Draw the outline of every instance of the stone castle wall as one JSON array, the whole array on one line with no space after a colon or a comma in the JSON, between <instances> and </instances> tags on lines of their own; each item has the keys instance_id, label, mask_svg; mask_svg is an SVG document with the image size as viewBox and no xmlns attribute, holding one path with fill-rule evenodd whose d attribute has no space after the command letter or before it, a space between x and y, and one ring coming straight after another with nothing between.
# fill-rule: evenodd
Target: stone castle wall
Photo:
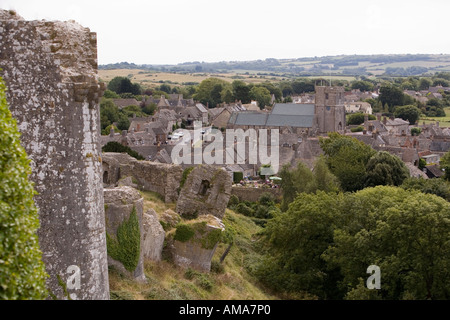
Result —
<instances>
[{"instance_id":1,"label":"stone castle wall","mask_svg":"<svg viewBox=\"0 0 450 320\"><path fill-rule=\"evenodd\" d=\"M280 188L261 188L241 187L237 187L233 186L231 189L231 194L236 196L238 197L240 201L247 201L254 202L258 201L261 196L265 193L268 193L272 195L277 199L281 199L282 193Z\"/></svg>"},{"instance_id":2,"label":"stone castle wall","mask_svg":"<svg viewBox=\"0 0 450 320\"><path fill-rule=\"evenodd\" d=\"M117 153L103 153L103 183L107 186L117 185L120 179L131 177L138 189L155 192L159 194L164 198L165 202L175 202L178 198L178 191L183 171L182 167L178 165L163 164L147 161L139 161L127 154Z\"/></svg>"},{"instance_id":3,"label":"stone castle wall","mask_svg":"<svg viewBox=\"0 0 450 320\"><path fill-rule=\"evenodd\" d=\"M7 11L0 10L0 69L0 74L4 79L8 88L7 97L12 114L17 120L23 145L31 161L32 173L31 178L38 193L34 199L39 210L40 227L38 231L39 241L47 271L50 276L47 283L48 289L60 299L64 298L63 286L58 282L58 277L65 283L72 298L83 299L109 299L109 290L106 248L103 188L101 181L102 166L99 139L99 98L105 88L98 82L96 34L74 22L26 21ZM73 286L66 282L71 276L80 277L80 286ZM79 270L79 274L72 275L69 270Z\"/></svg>"}]
</instances>

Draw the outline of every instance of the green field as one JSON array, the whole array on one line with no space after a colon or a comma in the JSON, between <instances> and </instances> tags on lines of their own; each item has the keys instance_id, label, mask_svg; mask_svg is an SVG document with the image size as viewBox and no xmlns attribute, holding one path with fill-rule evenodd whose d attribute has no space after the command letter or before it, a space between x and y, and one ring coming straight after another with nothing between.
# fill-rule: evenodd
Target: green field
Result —
<instances>
[{"instance_id":1,"label":"green field","mask_svg":"<svg viewBox=\"0 0 450 320\"><path fill-rule=\"evenodd\" d=\"M434 118L426 117L421 117L419 121L421 123L425 122L426 124L438 122L440 127L450 127L450 107L445 107L444 110L446 114L446 116L444 117L432 117Z\"/></svg>"}]
</instances>

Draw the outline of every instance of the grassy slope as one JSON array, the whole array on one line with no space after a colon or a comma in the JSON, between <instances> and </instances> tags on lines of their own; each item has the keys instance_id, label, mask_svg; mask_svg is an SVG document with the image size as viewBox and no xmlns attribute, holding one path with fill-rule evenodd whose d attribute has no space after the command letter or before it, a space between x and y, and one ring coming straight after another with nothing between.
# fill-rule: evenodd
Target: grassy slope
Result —
<instances>
[{"instance_id":1,"label":"grassy slope","mask_svg":"<svg viewBox=\"0 0 450 320\"><path fill-rule=\"evenodd\" d=\"M109 270L111 299L152 300L205 300L223 300L244 299L252 300L279 299L257 284L257 281L247 271L245 266L254 259L259 259L258 254L252 249L252 241L256 233L262 229L250 219L227 209L223 220L226 225L233 228L236 233L234 244L222 265L218 261L228 245L220 243L213 258L213 263L219 271L213 271L209 273L202 273L177 267L167 260L159 262L145 261L145 272L148 282L141 284L136 282L121 275L113 270ZM142 192L144 199L144 210L153 208L159 215L168 209L174 209L174 204L165 204L156 194L149 192Z\"/></svg>"}]
</instances>

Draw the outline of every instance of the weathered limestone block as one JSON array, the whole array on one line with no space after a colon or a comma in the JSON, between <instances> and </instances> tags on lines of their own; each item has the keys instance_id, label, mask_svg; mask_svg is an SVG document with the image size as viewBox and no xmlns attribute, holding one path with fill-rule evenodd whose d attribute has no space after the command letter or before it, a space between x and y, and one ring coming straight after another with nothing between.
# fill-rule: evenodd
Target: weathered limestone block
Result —
<instances>
[{"instance_id":1,"label":"weathered limestone block","mask_svg":"<svg viewBox=\"0 0 450 320\"><path fill-rule=\"evenodd\" d=\"M231 178L223 168L210 165L199 165L192 170L188 176L180 192L176 208L176 210L181 216L194 217L198 215L204 215L211 214L220 218L224 215L231 193L232 182Z\"/></svg>"},{"instance_id":2,"label":"weathered limestone block","mask_svg":"<svg viewBox=\"0 0 450 320\"><path fill-rule=\"evenodd\" d=\"M73 299L109 299L109 287L106 250L105 223L103 197L101 154L99 139L100 133L100 120L98 100L105 88L98 80L96 34L73 21L66 22L52 21L26 21L8 11L0 10L0 62L1 74L8 88L7 97L12 114L16 118L21 135L21 141L31 161L32 173L31 178L38 193L34 198L39 211L40 227L38 231L39 242L47 272L50 276L47 282L48 289L59 299L66 298L61 281L67 286L67 291ZM69 283L70 279L79 275L80 286ZM71 270L80 270L74 275ZM87 91L78 90L86 86Z\"/></svg>"},{"instance_id":3,"label":"weathered limestone block","mask_svg":"<svg viewBox=\"0 0 450 320\"><path fill-rule=\"evenodd\" d=\"M165 232L161 224L158 219L156 212L152 209L151 209L144 213L143 220L143 246L144 258L154 261L160 261L161 259L165 236Z\"/></svg>"},{"instance_id":4,"label":"weathered limestone block","mask_svg":"<svg viewBox=\"0 0 450 320\"><path fill-rule=\"evenodd\" d=\"M186 224L179 224L176 229L171 246L171 250L174 263L179 266L185 268L189 267L204 272L209 272L211 268L211 261L221 237L224 227L220 219L213 217L212 224L210 218L208 222L202 219Z\"/></svg>"},{"instance_id":5,"label":"weathered limestone block","mask_svg":"<svg viewBox=\"0 0 450 320\"><path fill-rule=\"evenodd\" d=\"M170 209L168 209L161 215L160 220L166 227L167 225L167 229L170 229L174 227L181 221L181 217L174 211Z\"/></svg>"},{"instance_id":6,"label":"weathered limestone block","mask_svg":"<svg viewBox=\"0 0 450 320\"><path fill-rule=\"evenodd\" d=\"M153 191L163 196L166 202L173 202L177 201L178 195L178 190L183 170L180 165L175 165L156 163L148 161L138 160L124 153L109 153L103 153L103 180L106 185L116 185L121 178L131 176L140 190Z\"/></svg>"},{"instance_id":7,"label":"weathered limestone block","mask_svg":"<svg viewBox=\"0 0 450 320\"><path fill-rule=\"evenodd\" d=\"M112 265L122 272L131 276L140 281L145 281L143 262L144 235L143 220L143 199L138 190L126 186L108 189L104 189L105 214L106 224L106 234L108 253L108 265Z\"/></svg>"}]
</instances>

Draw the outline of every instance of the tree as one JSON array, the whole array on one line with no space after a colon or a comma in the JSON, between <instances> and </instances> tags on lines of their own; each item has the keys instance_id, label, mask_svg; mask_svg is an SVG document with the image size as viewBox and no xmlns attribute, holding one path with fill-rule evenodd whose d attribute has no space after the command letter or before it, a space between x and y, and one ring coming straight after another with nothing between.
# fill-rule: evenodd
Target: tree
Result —
<instances>
[{"instance_id":1,"label":"tree","mask_svg":"<svg viewBox=\"0 0 450 320\"><path fill-rule=\"evenodd\" d=\"M428 78L421 78L419 82L419 88L417 89L422 90L428 90L431 85L432 85L432 81Z\"/></svg>"},{"instance_id":2,"label":"tree","mask_svg":"<svg viewBox=\"0 0 450 320\"><path fill-rule=\"evenodd\" d=\"M281 183L281 188L283 193L283 197L281 206L281 210L285 212L288 208L288 205L294 200L298 193L307 193L312 192L312 188L313 182L314 177L311 171L303 162L299 162L295 170L291 170L288 164L283 166L279 173L280 178L282 178Z\"/></svg>"},{"instance_id":3,"label":"tree","mask_svg":"<svg viewBox=\"0 0 450 320\"><path fill-rule=\"evenodd\" d=\"M433 194L441 197L450 202L450 183L444 179L440 178L430 179L416 178L410 177L412 178L405 179L400 187L406 190L417 190L423 193Z\"/></svg>"},{"instance_id":4,"label":"tree","mask_svg":"<svg viewBox=\"0 0 450 320\"><path fill-rule=\"evenodd\" d=\"M365 118L365 114L360 112L356 113L354 113L349 115L347 120L347 124L350 125L359 125L364 123ZM368 116L368 120L374 120L377 118L373 115L366 115Z\"/></svg>"},{"instance_id":5,"label":"tree","mask_svg":"<svg viewBox=\"0 0 450 320\"><path fill-rule=\"evenodd\" d=\"M20 136L15 119L13 119L7 104L3 79L0 76L0 300L7 300L44 299L47 295L45 281L48 276L46 272L38 242L38 237L36 233L39 227L38 211L34 203L33 198L36 193L32 183L28 178L31 173L30 162L25 151L20 143Z\"/></svg>"},{"instance_id":6,"label":"tree","mask_svg":"<svg viewBox=\"0 0 450 320\"><path fill-rule=\"evenodd\" d=\"M108 84L107 89L117 93L117 94L130 93L133 95L140 95L142 90L139 84L135 83L132 83L130 79L127 77L114 77Z\"/></svg>"},{"instance_id":7,"label":"tree","mask_svg":"<svg viewBox=\"0 0 450 320\"><path fill-rule=\"evenodd\" d=\"M328 139L321 137L319 139L320 146L324 152L326 162L330 170L338 179L342 190L352 192L364 188L366 175L366 165L369 160L376 152L371 147L352 137L341 135L338 133L334 132L328 134Z\"/></svg>"},{"instance_id":8,"label":"tree","mask_svg":"<svg viewBox=\"0 0 450 320\"><path fill-rule=\"evenodd\" d=\"M240 101L244 104L248 104L251 100L250 95L250 89L245 82L239 80L235 80L232 82L232 86L233 94L236 100Z\"/></svg>"},{"instance_id":9,"label":"tree","mask_svg":"<svg viewBox=\"0 0 450 320\"><path fill-rule=\"evenodd\" d=\"M196 92L193 96L193 100L194 99L201 102L202 104L207 105L211 108L216 106L215 105L221 102L221 91L230 86L227 82L221 79L215 78L207 78L200 83L197 87ZM220 86L222 88L219 90Z\"/></svg>"},{"instance_id":10,"label":"tree","mask_svg":"<svg viewBox=\"0 0 450 320\"><path fill-rule=\"evenodd\" d=\"M366 178L365 185L369 187L380 185L387 185L400 186L406 178L410 177L409 170L401 159L396 156L389 153L385 151L380 151L370 158L366 166Z\"/></svg>"},{"instance_id":11,"label":"tree","mask_svg":"<svg viewBox=\"0 0 450 320\"><path fill-rule=\"evenodd\" d=\"M288 205L292 202L299 193L313 193L319 190L327 192L336 192L340 191L340 187L338 179L330 171L327 166L324 158L320 157L315 163L313 172L304 163L299 162L296 168L291 170L289 165L283 166L279 174L282 179L281 184L283 195L281 206L281 210L285 212L288 208Z\"/></svg>"},{"instance_id":12,"label":"tree","mask_svg":"<svg viewBox=\"0 0 450 320\"><path fill-rule=\"evenodd\" d=\"M278 291L297 292L307 292L323 299L329 298L334 299L342 297L344 292L334 292L332 288L336 288L339 278L335 268L330 269L320 255L332 244L334 231L337 219L341 214L341 206L343 194L326 193L320 190L316 194L310 194L302 193L297 196L286 213L279 215L268 221L261 241L267 249L267 253L261 261L255 268L255 273L262 283Z\"/></svg>"},{"instance_id":13,"label":"tree","mask_svg":"<svg viewBox=\"0 0 450 320\"><path fill-rule=\"evenodd\" d=\"M381 269L382 283L378 295L384 299L448 299L450 295L450 204L443 199L434 195L393 187L380 186L362 190L354 194L348 194L344 200L342 213L347 221L341 224L337 222L338 226L334 232L333 243L321 257L332 266L339 267L343 279L341 283L345 289L351 292L348 288L357 288L360 277L367 277L366 270L369 265L376 265Z\"/></svg>"},{"instance_id":14,"label":"tree","mask_svg":"<svg viewBox=\"0 0 450 320\"><path fill-rule=\"evenodd\" d=\"M249 94L251 98L252 99L257 101L260 109L264 109L266 105L267 106L270 105L271 97L269 90L263 87L258 86L254 86L250 91Z\"/></svg>"},{"instance_id":15,"label":"tree","mask_svg":"<svg viewBox=\"0 0 450 320\"><path fill-rule=\"evenodd\" d=\"M308 80L294 80L291 85L293 93L298 94L304 93L307 92L314 92L315 90L314 84L312 81Z\"/></svg>"},{"instance_id":16,"label":"tree","mask_svg":"<svg viewBox=\"0 0 450 320\"><path fill-rule=\"evenodd\" d=\"M384 104L382 105L387 104L389 108L389 112L393 112L394 110L394 106L399 106L404 105L404 101L405 101L404 95L401 89L395 86L390 83L384 83L380 88L380 93L379 100Z\"/></svg>"},{"instance_id":17,"label":"tree","mask_svg":"<svg viewBox=\"0 0 450 320\"><path fill-rule=\"evenodd\" d=\"M144 160L145 158L137 152L131 149L130 147L126 146L114 141L109 141L106 145L102 147L102 152L111 152L126 153L132 157L136 158L138 160Z\"/></svg>"},{"instance_id":18,"label":"tree","mask_svg":"<svg viewBox=\"0 0 450 320\"><path fill-rule=\"evenodd\" d=\"M419 118L420 116L420 111L416 106L412 105L404 105L406 106L402 106L396 107L396 108L394 113L395 117L401 118L406 121L410 121L408 122L412 125L414 125Z\"/></svg>"},{"instance_id":19,"label":"tree","mask_svg":"<svg viewBox=\"0 0 450 320\"><path fill-rule=\"evenodd\" d=\"M437 196L390 186L378 186L353 193L327 193L319 191L315 194L299 194L289 207L288 211L275 217L267 223L263 236L260 241L267 251L260 263L255 266L255 275L265 284L276 290L300 293L308 292L322 299L362 298L367 299L448 299L450 295L450 203ZM376 265L380 267L382 275L381 289L375 294L369 294L362 285L362 278L368 279L366 271L369 265Z\"/></svg>"},{"instance_id":20,"label":"tree","mask_svg":"<svg viewBox=\"0 0 450 320\"><path fill-rule=\"evenodd\" d=\"M442 158L441 156L440 162L440 166L445 172L445 176L444 174L445 179L450 181L450 151L446 152Z\"/></svg>"},{"instance_id":21,"label":"tree","mask_svg":"<svg viewBox=\"0 0 450 320\"><path fill-rule=\"evenodd\" d=\"M368 81L353 81L351 85L351 88L354 89L358 89L363 92L368 91L372 91L374 86L372 82Z\"/></svg>"}]
</instances>

